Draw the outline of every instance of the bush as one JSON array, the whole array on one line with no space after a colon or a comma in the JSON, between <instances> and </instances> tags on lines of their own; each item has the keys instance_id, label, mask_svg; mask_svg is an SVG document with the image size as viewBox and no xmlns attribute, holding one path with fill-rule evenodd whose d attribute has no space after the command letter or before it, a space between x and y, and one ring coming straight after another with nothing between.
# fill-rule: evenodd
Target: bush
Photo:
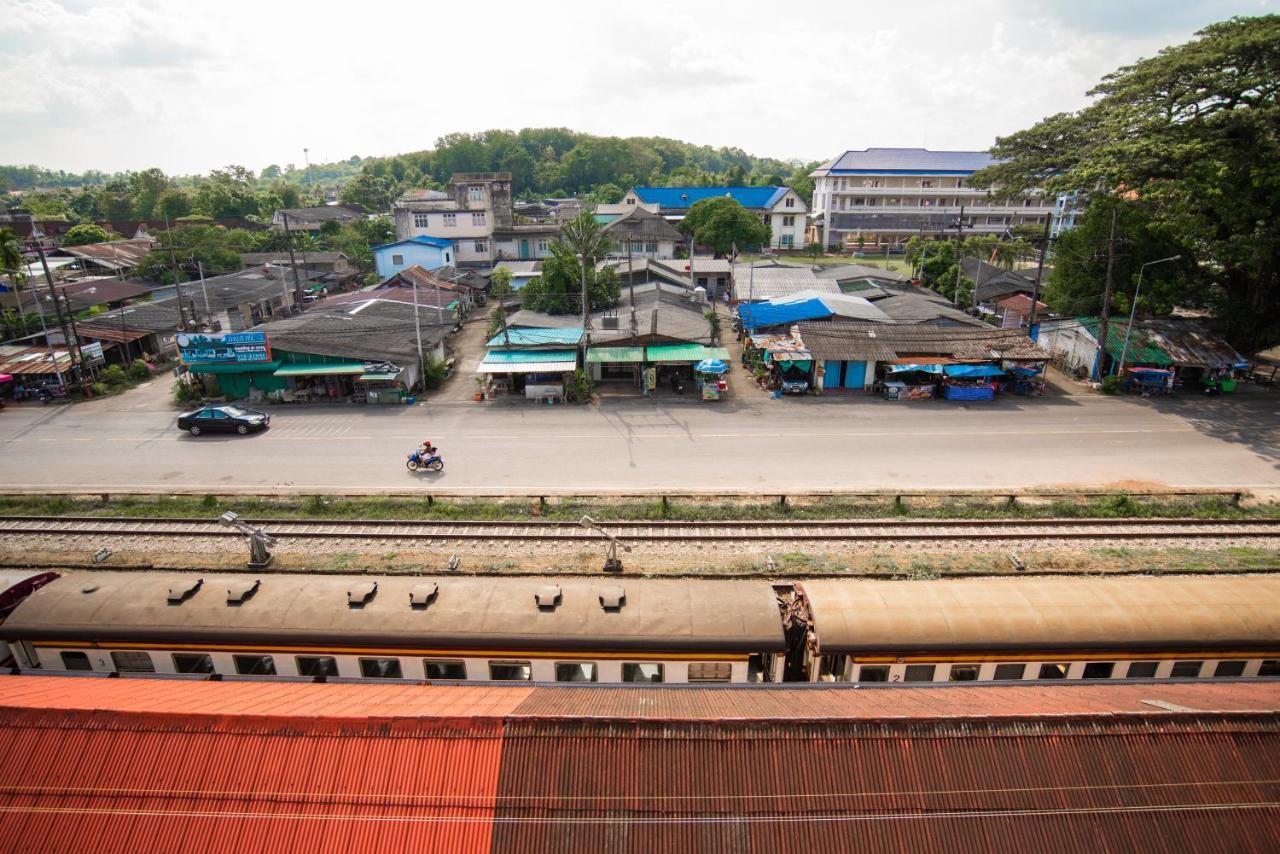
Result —
<instances>
[{"instance_id":1,"label":"bush","mask_svg":"<svg viewBox=\"0 0 1280 854\"><path fill-rule=\"evenodd\" d=\"M571 402L585 403L590 400L593 389L592 381L589 374L584 369L577 369L573 374L566 387L566 398Z\"/></svg>"},{"instance_id":2,"label":"bush","mask_svg":"<svg viewBox=\"0 0 1280 854\"><path fill-rule=\"evenodd\" d=\"M1101 380L1101 393L1108 395L1114 395L1120 390L1121 384L1121 377L1114 375L1108 375Z\"/></svg>"},{"instance_id":3,"label":"bush","mask_svg":"<svg viewBox=\"0 0 1280 854\"><path fill-rule=\"evenodd\" d=\"M439 388L443 382L445 377L445 362L432 356L427 356L424 362L423 367L422 381L424 389L429 390L433 390Z\"/></svg>"},{"instance_id":4,"label":"bush","mask_svg":"<svg viewBox=\"0 0 1280 854\"><path fill-rule=\"evenodd\" d=\"M144 381L150 378L150 369L146 362L139 360L135 360L130 365L128 371L128 376L132 379L139 382Z\"/></svg>"},{"instance_id":5,"label":"bush","mask_svg":"<svg viewBox=\"0 0 1280 854\"><path fill-rule=\"evenodd\" d=\"M124 369L119 365L110 365L101 372L101 381L113 390L117 390L127 384L129 378Z\"/></svg>"},{"instance_id":6,"label":"bush","mask_svg":"<svg viewBox=\"0 0 1280 854\"><path fill-rule=\"evenodd\" d=\"M200 391L189 382L184 379L180 379L175 383L174 390L174 399L177 404L182 405L198 402L202 396Z\"/></svg>"},{"instance_id":7,"label":"bush","mask_svg":"<svg viewBox=\"0 0 1280 854\"><path fill-rule=\"evenodd\" d=\"M91 385L92 393L96 396L104 396L108 394L109 390L105 383L100 382L96 382Z\"/></svg>"}]
</instances>

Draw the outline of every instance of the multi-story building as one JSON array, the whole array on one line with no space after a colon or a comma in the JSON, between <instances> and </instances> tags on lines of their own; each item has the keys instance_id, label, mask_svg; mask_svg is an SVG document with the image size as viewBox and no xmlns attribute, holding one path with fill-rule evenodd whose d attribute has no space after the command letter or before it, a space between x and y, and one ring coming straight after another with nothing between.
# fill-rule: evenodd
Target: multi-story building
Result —
<instances>
[{"instance_id":1,"label":"multi-story building","mask_svg":"<svg viewBox=\"0 0 1280 854\"><path fill-rule=\"evenodd\" d=\"M559 230L559 223L514 224L510 173L457 173L452 176L445 191L419 190L408 193L397 200L393 208L397 237L400 241L426 236L452 241L456 255L453 263L460 267L491 267L494 262L506 258L540 259L550 253L550 244Z\"/></svg>"},{"instance_id":2,"label":"multi-story building","mask_svg":"<svg viewBox=\"0 0 1280 854\"><path fill-rule=\"evenodd\" d=\"M788 186L764 186L760 187L635 187L626 193L617 207L624 209L635 206L658 213L670 221L680 221L698 200L727 196L733 198L749 211L759 216L771 229L770 246L776 249L799 248L803 246L808 208L806 202Z\"/></svg>"},{"instance_id":3,"label":"multi-story building","mask_svg":"<svg viewBox=\"0 0 1280 854\"><path fill-rule=\"evenodd\" d=\"M963 206L965 234L1000 235L1017 225L1042 225L1054 207L1055 199L1046 195L1003 201L989 191L969 185L972 174L995 162L989 153L977 151L935 151L900 148L871 148L859 151L848 151L810 173L816 179L813 208L818 240L826 247L850 249L898 245L913 235L932 236L955 231Z\"/></svg>"}]
</instances>

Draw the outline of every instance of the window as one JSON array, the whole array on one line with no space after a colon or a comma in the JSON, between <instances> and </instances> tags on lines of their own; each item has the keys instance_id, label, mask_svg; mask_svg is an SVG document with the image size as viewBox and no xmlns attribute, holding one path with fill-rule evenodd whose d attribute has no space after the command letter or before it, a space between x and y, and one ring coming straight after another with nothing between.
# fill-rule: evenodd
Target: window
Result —
<instances>
[{"instance_id":1,"label":"window","mask_svg":"<svg viewBox=\"0 0 1280 854\"><path fill-rule=\"evenodd\" d=\"M922 180L920 183L921 188L933 188L934 184L933 180Z\"/></svg>"},{"instance_id":2,"label":"window","mask_svg":"<svg viewBox=\"0 0 1280 854\"><path fill-rule=\"evenodd\" d=\"M1261 665L1258 674L1261 677L1271 677L1280 676L1280 660L1276 659L1264 660Z\"/></svg>"},{"instance_id":3,"label":"window","mask_svg":"<svg viewBox=\"0 0 1280 854\"><path fill-rule=\"evenodd\" d=\"M932 664L915 664L905 666L904 682L929 682L933 681L936 667Z\"/></svg>"},{"instance_id":4,"label":"window","mask_svg":"<svg viewBox=\"0 0 1280 854\"><path fill-rule=\"evenodd\" d=\"M628 198L624 200L627 205L634 205L637 201L633 198L629 197Z\"/></svg>"},{"instance_id":5,"label":"window","mask_svg":"<svg viewBox=\"0 0 1280 854\"><path fill-rule=\"evenodd\" d=\"M1083 671L1082 678L1087 679L1108 679L1112 677L1115 666L1113 662L1091 662L1086 664Z\"/></svg>"},{"instance_id":6,"label":"window","mask_svg":"<svg viewBox=\"0 0 1280 854\"><path fill-rule=\"evenodd\" d=\"M1242 676L1245 668L1246 662L1242 660L1232 660L1230 661L1219 661L1216 666L1213 675L1216 678L1223 678L1238 677Z\"/></svg>"},{"instance_id":7,"label":"window","mask_svg":"<svg viewBox=\"0 0 1280 854\"><path fill-rule=\"evenodd\" d=\"M393 254L391 260L393 265L399 266L404 264L403 255L399 254Z\"/></svg>"},{"instance_id":8,"label":"window","mask_svg":"<svg viewBox=\"0 0 1280 854\"><path fill-rule=\"evenodd\" d=\"M425 213L414 213L414 223L415 227L424 229L429 227L429 214Z\"/></svg>"},{"instance_id":9,"label":"window","mask_svg":"<svg viewBox=\"0 0 1280 854\"><path fill-rule=\"evenodd\" d=\"M794 198L790 196L787 196L784 201L784 207L790 208L794 207Z\"/></svg>"},{"instance_id":10,"label":"window","mask_svg":"<svg viewBox=\"0 0 1280 854\"><path fill-rule=\"evenodd\" d=\"M299 675L311 677L337 677L339 673L335 658L327 656L296 656L296 664Z\"/></svg>"},{"instance_id":11,"label":"window","mask_svg":"<svg viewBox=\"0 0 1280 854\"><path fill-rule=\"evenodd\" d=\"M537 252L549 252L549 241L546 239L539 239L537 242Z\"/></svg>"},{"instance_id":12,"label":"window","mask_svg":"<svg viewBox=\"0 0 1280 854\"><path fill-rule=\"evenodd\" d=\"M706 287L708 283L707 277L703 276L699 276L696 280L697 286L702 287Z\"/></svg>"},{"instance_id":13,"label":"window","mask_svg":"<svg viewBox=\"0 0 1280 854\"><path fill-rule=\"evenodd\" d=\"M461 661L443 661L425 660L424 665L425 677L430 680L465 680L467 676L465 663Z\"/></svg>"},{"instance_id":14,"label":"window","mask_svg":"<svg viewBox=\"0 0 1280 854\"><path fill-rule=\"evenodd\" d=\"M1130 662L1125 678L1132 679L1141 679L1154 678L1158 667L1158 662L1152 661Z\"/></svg>"},{"instance_id":15,"label":"window","mask_svg":"<svg viewBox=\"0 0 1280 854\"><path fill-rule=\"evenodd\" d=\"M786 246L790 246L794 245L794 235L790 234L785 234L780 236L781 245Z\"/></svg>"},{"instance_id":16,"label":"window","mask_svg":"<svg viewBox=\"0 0 1280 854\"><path fill-rule=\"evenodd\" d=\"M783 217L783 221L782 223L784 227L790 227L794 226L795 216L793 215L787 215Z\"/></svg>"},{"instance_id":17,"label":"window","mask_svg":"<svg viewBox=\"0 0 1280 854\"><path fill-rule=\"evenodd\" d=\"M993 678L997 681L1006 681L1019 680L1023 679L1025 675L1026 665L1019 663L996 664Z\"/></svg>"},{"instance_id":18,"label":"window","mask_svg":"<svg viewBox=\"0 0 1280 854\"><path fill-rule=\"evenodd\" d=\"M402 671L401 664L398 658L360 658L361 675L365 678L376 678L397 679L402 678Z\"/></svg>"},{"instance_id":19,"label":"window","mask_svg":"<svg viewBox=\"0 0 1280 854\"><path fill-rule=\"evenodd\" d=\"M1038 679L1043 680L1047 680L1066 679L1069 664L1047 663L1041 665L1039 671Z\"/></svg>"},{"instance_id":20,"label":"window","mask_svg":"<svg viewBox=\"0 0 1280 854\"><path fill-rule=\"evenodd\" d=\"M890 669L888 665L862 665L859 671L859 682L888 682L889 674Z\"/></svg>"},{"instance_id":21,"label":"window","mask_svg":"<svg viewBox=\"0 0 1280 854\"><path fill-rule=\"evenodd\" d=\"M1200 674L1202 663L1201 661L1179 661L1174 663L1170 675L1171 678L1197 678Z\"/></svg>"},{"instance_id":22,"label":"window","mask_svg":"<svg viewBox=\"0 0 1280 854\"><path fill-rule=\"evenodd\" d=\"M446 227L452 227L456 226L456 213L447 213L443 215L443 225Z\"/></svg>"},{"instance_id":23,"label":"window","mask_svg":"<svg viewBox=\"0 0 1280 854\"><path fill-rule=\"evenodd\" d=\"M490 680L501 681L531 681L531 666L529 662L489 662Z\"/></svg>"},{"instance_id":24,"label":"window","mask_svg":"<svg viewBox=\"0 0 1280 854\"><path fill-rule=\"evenodd\" d=\"M484 189L482 185L468 186L468 200L474 202L483 202L484 198Z\"/></svg>"},{"instance_id":25,"label":"window","mask_svg":"<svg viewBox=\"0 0 1280 854\"><path fill-rule=\"evenodd\" d=\"M67 652L65 651L60 654L64 670L73 671L91 671L93 667L86 653L75 651Z\"/></svg>"},{"instance_id":26,"label":"window","mask_svg":"<svg viewBox=\"0 0 1280 854\"><path fill-rule=\"evenodd\" d=\"M555 665L555 681L560 682L597 682L597 665L592 662L562 662Z\"/></svg>"},{"instance_id":27,"label":"window","mask_svg":"<svg viewBox=\"0 0 1280 854\"><path fill-rule=\"evenodd\" d=\"M481 240L476 240L473 247L475 253L487 253L488 249L487 241Z\"/></svg>"},{"instance_id":28,"label":"window","mask_svg":"<svg viewBox=\"0 0 1280 854\"><path fill-rule=\"evenodd\" d=\"M977 681L979 672L979 665L952 665L950 670L949 681L954 682Z\"/></svg>"},{"instance_id":29,"label":"window","mask_svg":"<svg viewBox=\"0 0 1280 854\"><path fill-rule=\"evenodd\" d=\"M233 656L236 672L241 675L276 675L276 670L272 656L236 655Z\"/></svg>"},{"instance_id":30,"label":"window","mask_svg":"<svg viewBox=\"0 0 1280 854\"><path fill-rule=\"evenodd\" d=\"M693 682L728 682L731 677L731 665L727 663L691 663L688 667L688 681Z\"/></svg>"},{"instance_id":31,"label":"window","mask_svg":"<svg viewBox=\"0 0 1280 854\"><path fill-rule=\"evenodd\" d=\"M472 226L484 226L486 223L486 216L485 212L472 212Z\"/></svg>"},{"instance_id":32,"label":"window","mask_svg":"<svg viewBox=\"0 0 1280 854\"><path fill-rule=\"evenodd\" d=\"M636 683L660 683L664 681L663 665L659 663L645 663L623 662L622 667L622 681Z\"/></svg>"},{"instance_id":33,"label":"window","mask_svg":"<svg viewBox=\"0 0 1280 854\"><path fill-rule=\"evenodd\" d=\"M154 665L148 652L112 652L111 657L116 670L122 672L154 672Z\"/></svg>"},{"instance_id":34,"label":"window","mask_svg":"<svg viewBox=\"0 0 1280 854\"><path fill-rule=\"evenodd\" d=\"M870 187L874 188L878 188L882 186L882 183L880 179L870 179Z\"/></svg>"},{"instance_id":35,"label":"window","mask_svg":"<svg viewBox=\"0 0 1280 854\"><path fill-rule=\"evenodd\" d=\"M444 258L446 265L451 264L451 260L450 253L446 251L444 255Z\"/></svg>"},{"instance_id":36,"label":"window","mask_svg":"<svg viewBox=\"0 0 1280 854\"><path fill-rule=\"evenodd\" d=\"M647 242L645 245L645 252L650 255L657 254L658 250L658 242Z\"/></svg>"},{"instance_id":37,"label":"window","mask_svg":"<svg viewBox=\"0 0 1280 854\"><path fill-rule=\"evenodd\" d=\"M214 672L214 666L210 655L206 654L174 653L172 659L176 672L182 674L209 674Z\"/></svg>"}]
</instances>

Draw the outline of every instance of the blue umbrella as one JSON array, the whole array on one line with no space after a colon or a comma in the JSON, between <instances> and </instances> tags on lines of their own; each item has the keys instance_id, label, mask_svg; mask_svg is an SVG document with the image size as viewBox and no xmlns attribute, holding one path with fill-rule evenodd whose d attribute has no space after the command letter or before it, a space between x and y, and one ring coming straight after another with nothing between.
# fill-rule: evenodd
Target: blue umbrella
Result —
<instances>
[{"instance_id":1,"label":"blue umbrella","mask_svg":"<svg viewBox=\"0 0 1280 854\"><path fill-rule=\"evenodd\" d=\"M695 371L700 373L713 374L719 375L727 372L729 368L728 364L722 360L716 359L706 359L695 365Z\"/></svg>"}]
</instances>

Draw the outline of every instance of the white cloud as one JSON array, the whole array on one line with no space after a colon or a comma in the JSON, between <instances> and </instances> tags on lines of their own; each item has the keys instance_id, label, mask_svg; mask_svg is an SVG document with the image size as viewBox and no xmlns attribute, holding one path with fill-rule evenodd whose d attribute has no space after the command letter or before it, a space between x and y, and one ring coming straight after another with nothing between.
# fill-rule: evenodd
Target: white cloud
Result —
<instances>
[{"instance_id":1,"label":"white cloud","mask_svg":"<svg viewBox=\"0 0 1280 854\"><path fill-rule=\"evenodd\" d=\"M259 169L269 163L301 162L304 145L315 161L422 149L446 132L562 125L595 133L660 135L784 158L822 159L851 147L882 145L976 148L1054 112L1077 109L1103 73L1186 37L1211 20L1276 10L1277 0L1166 0L1135 15L1115 0L972 0L967 4L821 2L791 7L775 3L603 2L429 4L306 2L53 2L49 0L0 0L0 60L7 73L0 95L0 162L34 162L58 169L133 169L156 165L172 172L202 171L233 162Z\"/></svg>"}]
</instances>

